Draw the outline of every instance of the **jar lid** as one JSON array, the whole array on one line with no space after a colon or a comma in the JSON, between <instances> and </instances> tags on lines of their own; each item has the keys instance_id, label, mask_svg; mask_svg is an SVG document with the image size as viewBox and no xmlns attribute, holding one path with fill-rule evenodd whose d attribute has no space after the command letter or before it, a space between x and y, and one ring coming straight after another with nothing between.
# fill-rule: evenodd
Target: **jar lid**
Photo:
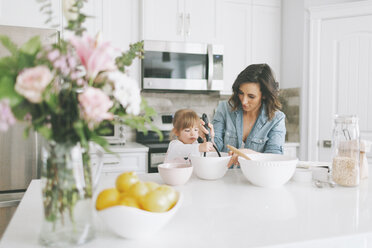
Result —
<instances>
[{"instance_id":1,"label":"jar lid","mask_svg":"<svg viewBox=\"0 0 372 248\"><path fill-rule=\"evenodd\" d=\"M340 115L336 114L334 118L335 123L340 123L353 124L358 123L358 119L360 119L355 115Z\"/></svg>"}]
</instances>

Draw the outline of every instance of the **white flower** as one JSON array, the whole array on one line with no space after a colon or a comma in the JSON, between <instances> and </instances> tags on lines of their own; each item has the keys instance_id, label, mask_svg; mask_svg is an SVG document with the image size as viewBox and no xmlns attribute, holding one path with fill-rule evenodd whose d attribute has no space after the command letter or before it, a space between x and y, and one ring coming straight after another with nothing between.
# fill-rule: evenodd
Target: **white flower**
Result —
<instances>
[{"instance_id":1,"label":"white flower","mask_svg":"<svg viewBox=\"0 0 372 248\"><path fill-rule=\"evenodd\" d=\"M77 13L73 12L70 11L73 10L74 10L75 12L76 8L72 6L75 4L75 0L62 0L63 4L62 9L63 7L63 13L66 19L69 20L76 20L78 17Z\"/></svg>"},{"instance_id":2,"label":"white flower","mask_svg":"<svg viewBox=\"0 0 372 248\"><path fill-rule=\"evenodd\" d=\"M140 105L141 101L140 92L137 82L120 71L108 72L108 79L114 83L115 87L113 94L114 96L126 110L128 114L138 115L140 112Z\"/></svg>"},{"instance_id":3,"label":"white flower","mask_svg":"<svg viewBox=\"0 0 372 248\"><path fill-rule=\"evenodd\" d=\"M33 103L40 103L42 100L42 94L47 86L52 80L53 76L48 67L44 66L37 66L35 67L26 69L19 74L16 79L15 89L19 94L24 96L28 100Z\"/></svg>"}]
</instances>

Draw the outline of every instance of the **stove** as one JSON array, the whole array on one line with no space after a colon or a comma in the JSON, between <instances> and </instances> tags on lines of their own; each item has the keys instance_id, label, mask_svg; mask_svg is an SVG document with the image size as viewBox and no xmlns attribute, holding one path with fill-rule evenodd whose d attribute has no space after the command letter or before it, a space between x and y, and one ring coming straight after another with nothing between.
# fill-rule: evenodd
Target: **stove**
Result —
<instances>
[{"instance_id":1,"label":"stove","mask_svg":"<svg viewBox=\"0 0 372 248\"><path fill-rule=\"evenodd\" d=\"M161 142L159 139L159 135L153 131L149 131L146 136L143 132L137 131L136 136L136 142L140 143L148 147L149 147L148 158L148 173L154 173L158 172L158 165L163 163L165 158L169 143L171 139L170 134L173 127L172 124L173 118L173 114L165 113L167 114L160 114L153 118L153 124L159 128L163 135L163 139Z\"/></svg>"}]
</instances>

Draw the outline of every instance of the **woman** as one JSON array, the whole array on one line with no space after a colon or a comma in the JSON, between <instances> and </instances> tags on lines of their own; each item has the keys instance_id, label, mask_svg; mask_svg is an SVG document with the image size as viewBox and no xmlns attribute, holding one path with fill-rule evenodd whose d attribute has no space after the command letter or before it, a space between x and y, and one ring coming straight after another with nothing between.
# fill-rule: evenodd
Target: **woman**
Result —
<instances>
[{"instance_id":1,"label":"woman","mask_svg":"<svg viewBox=\"0 0 372 248\"><path fill-rule=\"evenodd\" d=\"M238 148L245 148L244 153L275 153L282 154L286 131L285 124L285 114L279 110L281 105L278 99L278 93L279 87L273 75L271 68L266 64L252 64L245 69L239 74L232 87L233 94L228 101L224 101L219 104L216 110L213 121L214 133L214 141L218 149L224 152L228 151L226 145L230 145ZM238 158L235 154L231 162L236 163Z\"/></svg>"}]
</instances>

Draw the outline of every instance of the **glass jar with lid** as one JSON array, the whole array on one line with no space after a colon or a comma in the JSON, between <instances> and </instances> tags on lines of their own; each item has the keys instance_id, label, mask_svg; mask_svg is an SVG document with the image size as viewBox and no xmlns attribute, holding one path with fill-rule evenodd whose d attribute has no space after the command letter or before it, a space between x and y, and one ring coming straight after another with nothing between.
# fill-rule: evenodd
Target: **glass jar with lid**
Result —
<instances>
[{"instance_id":1,"label":"glass jar with lid","mask_svg":"<svg viewBox=\"0 0 372 248\"><path fill-rule=\"evenodd\" d=\"M334 119L333 138L333 148L332 171L332 178L334 182L340 185L345 186L355 186L359 185L360 178L359 155L360 146L359 135L358 117L354 115L336 115Z\"/></svg>"}]
</instances>

